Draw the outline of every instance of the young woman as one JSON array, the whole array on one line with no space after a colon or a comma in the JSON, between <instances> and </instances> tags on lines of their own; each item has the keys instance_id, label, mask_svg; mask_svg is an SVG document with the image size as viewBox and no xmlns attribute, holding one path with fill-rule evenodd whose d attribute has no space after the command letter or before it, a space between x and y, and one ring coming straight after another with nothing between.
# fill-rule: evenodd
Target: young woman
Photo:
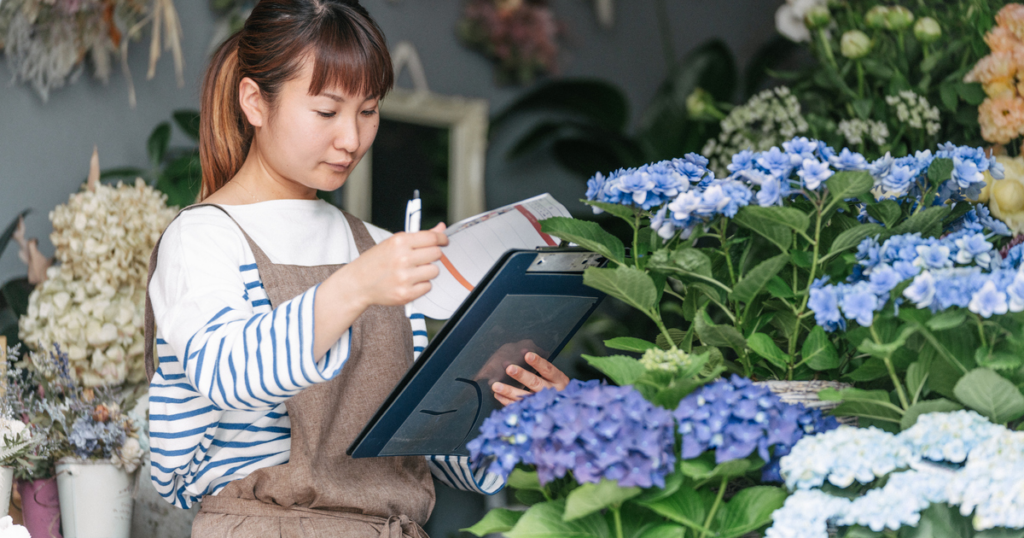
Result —
<instances>
[{"instance_id":1,"label":"young woman","mask_svg":"<svg viewBox=\"0 0 1024 538\"><path fill-rule=\"evenodd\" d=\"M154 320L158 362L147 348L147 370L151 376L150 427L153 484L174 505L185 509L202 500L192 536L419 536L435 502L430 472L449 485L490 494L502 488L501 479L469 466L465 458L423 457L352 459L343 453L426 344L424 318L405 305L428 291L446 238L443 224L429 231L391 235L316 199L316 191L339 189L374 140L379 122L378 104L393 85L393 73L383 34L356 0L261 0L241 31L221 46L211 61L203 87L200 152L203 172L202 203L185 209L166 231L153 254L147 308L147 342L152 342ZM563 388L569 379L543 359L531 353L527 358L540 377L511 366L508 373L532 391L547 387ZM503 405L521 398L527 391L496 383L493 394Z\"/></svg>"}]
</instances>

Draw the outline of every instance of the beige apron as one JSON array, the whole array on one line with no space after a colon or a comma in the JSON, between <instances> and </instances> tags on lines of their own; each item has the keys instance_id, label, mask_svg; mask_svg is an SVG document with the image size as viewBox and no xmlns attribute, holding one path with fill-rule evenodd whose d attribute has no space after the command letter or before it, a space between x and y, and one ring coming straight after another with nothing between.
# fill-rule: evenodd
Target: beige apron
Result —
<instances>
[{"instance_id":1,"label":"beige apron","mask_svg":"<svg viewBox=\"0 0 1024 538\"><path fill-rule=\"evenodd\" d=\"M423 457L350 458L344 452L412 364L413 358L411 326L401 306L386 307L372 305L352 325L351 353L341 373L330 381L309 387L285 402L292 427L290 462L258 470L230 484L215 496L204 496L192 530L192 537L289 537L383 538L426 537L422 527L432 511L435 497L429 470ZM272 307L293 298L329 277L340 265L308 267L273 263L242 229L256 260L258 271ZM362 222L345 212L360 255L376 244ZM152 345L154 337L152 307L147 293L146 330L146 368L151 380L154 371ZM159 242L150 259L150 279L156 266Z\"/></svg>"}]
</instances>

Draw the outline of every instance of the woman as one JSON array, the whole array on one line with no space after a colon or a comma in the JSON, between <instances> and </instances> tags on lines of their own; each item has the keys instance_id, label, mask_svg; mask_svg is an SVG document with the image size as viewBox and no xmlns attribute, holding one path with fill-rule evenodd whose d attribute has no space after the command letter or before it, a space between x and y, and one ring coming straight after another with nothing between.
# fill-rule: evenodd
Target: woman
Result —
<instances>
[{"instance_id":1,"label":"woman","mask_svg":"<svg viewBox=\"0 0 1024 538\"><path fill-rule=\"evenodd\" d=\"M257 4L242 30L221 46L211 61L203 87L200 149L203 173L202 204L185 209L169 227L152 255L147 314L147 343L156 321L158 368L147 349L147 370L151 375L150 430L154 486L171 504L184 508L202 499L192 536L419 536L433 506L434 492L429 470L450 485L491 494L501 488L501 481L461 459L420 457L351 459L343 453L426 344L424 318L405 305L428 291L446 238L443 224L424 232L390 235L316 199L316 191L339 189L374 140L378 125L378 103L393 85L393 73L383 34L358 2L339 0L263 0ZM526 359L543 377L510 366L508 373L531 390L564 386L569 380L546 361L531 353ZM495 383L494 396L505 405L529 392Z\"/></svg>"}]
</instances>

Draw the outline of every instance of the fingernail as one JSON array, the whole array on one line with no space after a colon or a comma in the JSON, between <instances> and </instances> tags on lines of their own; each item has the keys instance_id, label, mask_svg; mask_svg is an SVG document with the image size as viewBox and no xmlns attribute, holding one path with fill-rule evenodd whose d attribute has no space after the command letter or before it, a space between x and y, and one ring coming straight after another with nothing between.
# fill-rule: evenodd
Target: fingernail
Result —
<instances>
[{"instance_id":1,"label":"fingernail","mask_svg":"<svg viewBox=\"0 0 1024 538\"><path fill-rule=\"evenodd\" d=\"M520 372L518 367L513 365L509 367L508 371L509 375L516 375Z\"/></svg>"},{"instance_id":2,"label":"fingernail","mask_svg":"<svg viewBox=\"0 0 1024 538\"><path fill-rule=\"evenodd\" d=\"M531 352L526 354L525 358L528 363L532 363L536 361L536 359L537 355Z\"/></svg>"}]
</instances>

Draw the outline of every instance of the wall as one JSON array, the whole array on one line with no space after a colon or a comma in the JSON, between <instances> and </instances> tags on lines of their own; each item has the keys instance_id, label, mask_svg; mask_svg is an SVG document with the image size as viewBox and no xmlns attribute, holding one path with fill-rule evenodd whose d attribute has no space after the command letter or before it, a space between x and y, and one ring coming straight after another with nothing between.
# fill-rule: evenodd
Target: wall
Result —
<instances>
[{"instance_id":1,"label":"wall","mask_svg":"<svg viewBox=\"0 0 1024 538\"><path fill-rule=\"evenodd\" d=\"M106 87L85 72L77 82L54 92L46 104L27 85L11 85L12 73L0 63L0 136L0 227L24 207L34 210L27 220L28 235L40 238L43 252L50 255L48 211L66 199L85 177L93 144L99 148L102 167L146 166L145 140L158 122L168 120L173 109L198 106L198 89L214 28L214 19L206 0L175 0L184 27L185 87L177 88L170 56L163 57L153 80L145 81L148 41L135 43L129 58L138 96L138 108L129 109L125 80L117 67ZM654 0L617 0L615 28L605 29L597 25L590 0L554 0L556 13L567 23L570 35L563 75L604 78L624 89L633 105L634 116L649 101L665 73ZM489 61L459 45L453 31L463 3L457 0L363 0L392 43L407 39L418 46L432 91L489 99L493 113L507 105L523 90L517 87L499 88L494 85ZM782 0L669 0L674 46L679 54L714 36L724 38L742 61L774 33L774 11ZM487 170L487 203L493 207L547 191L569 205L581 196L581 180L566 174L547 159L527 159L509 164L503 157L516 133L511 129L491 141ZM25 271L12 247L0 257L0 283Z\"/></svg>"}]
</instances>

